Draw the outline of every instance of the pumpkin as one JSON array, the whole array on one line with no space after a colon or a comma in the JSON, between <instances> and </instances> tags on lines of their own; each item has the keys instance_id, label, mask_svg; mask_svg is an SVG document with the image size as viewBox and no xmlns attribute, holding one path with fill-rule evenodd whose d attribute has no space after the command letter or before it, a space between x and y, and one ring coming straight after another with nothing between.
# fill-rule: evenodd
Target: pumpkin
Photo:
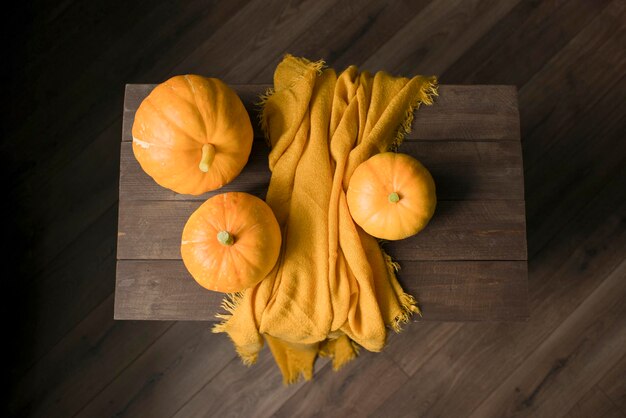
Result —
<instances>
[{"instance_id":1,"label":"pumpkin","mask_svg":"<svg viewBox=\"0 0 626 418\"><path fill-rule=\"evenodd\" d=\"M353 220L366 232L375 237L388 240L398 240L414 235L423 229L434 214L436 203L435 183L429 171L418 161L409 155L390 152L375 155L358 166L350 179L347 192L347 203Z\"/></svg>"},{"instance_id":2,"label":"pumpkin","mask_svg":"<svg viewBox=\"0 0 626 418\"><path fill-rule=\"evenodd\" d=\"M184 264L195 280L206 289L228 293L237 292L253 286L263 279L273 268L278 258L282 241L279 225L271 209L263 200L244 192L229 192L213 196L201 205L189 218L182 232L181 253Z\"/></svg>"},{"instance_id":3,"label":"pumpkin","mask_svg":"<svg viewBox=\"0 0 626 418\"><path fill-rule=\"evenodd\" d=\"M249 116L237 94L220 80L193 75L181 75L173 77L156 87L142 102L137 110L132 128L132 146L134 154L144 171L160 185L178 193L197 195L219 188L233 180L241 171L247 162L252 147L253 131Z\"/></svg>"}]
</instances>

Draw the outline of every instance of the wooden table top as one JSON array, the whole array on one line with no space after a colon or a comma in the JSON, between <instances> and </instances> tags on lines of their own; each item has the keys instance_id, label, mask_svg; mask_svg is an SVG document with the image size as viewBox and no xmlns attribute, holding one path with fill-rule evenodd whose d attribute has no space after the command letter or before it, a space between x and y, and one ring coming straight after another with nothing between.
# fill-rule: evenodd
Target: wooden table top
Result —
<instances>
[{"instance_id":1,"label":"wooden table top","mask_svg":"<svg viewBox=\"0 0 626 418\"><path fill-rule=\"evenodd\" d=\"M399 278L406 291L416 296L423 311L423 320L452 321L484 320L503 321L525 320L528 316L527 295L527 253L523 171L517 93L514 86L463 86L441 85L435 105L421 107L416 113L412 131L398 150L416 157L430 170L436 182L438 201L437 211L425 230L412 238L385 244L385 248L401 266ZM221 189L198 196L180 195L161 187L142 171L132 152L131 129L136 108L156 85L131 84L126 86L121 150L115 319L142 320L215 320L223 295L200 288L185 269L180 256L180 238L187 219L198 206L214 194L230 191L244 191L264 198L270 178L267 160L269 150L257 130L249 162L237 179ZM234 85L250 114L252 122L257 121L255 104L267 85Z\"/></svg>"}]
</instances>

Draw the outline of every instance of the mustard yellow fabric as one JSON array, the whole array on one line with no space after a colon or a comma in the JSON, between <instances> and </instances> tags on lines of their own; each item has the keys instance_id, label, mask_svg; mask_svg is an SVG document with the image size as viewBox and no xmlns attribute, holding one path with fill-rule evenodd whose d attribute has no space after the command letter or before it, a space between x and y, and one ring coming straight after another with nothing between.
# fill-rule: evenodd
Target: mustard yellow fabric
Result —
<instances>
[{"instance_id":1,"label":"mustard yellow fabric","mask_svg":"<svg viewBox=\"0 0 626 418\"><path fill-rule=\"evenodd\" d=\"M352 221L346 201L346 191L352 173L359 164L377 153L386 151L398 144L410 126L414 108L422 103L431 104L436 91L436 77L395 78L383 72L372 75L351 66L338 76L333 69L323 69L323 62L313 62L287 55L275 70L274 89L264 99L261 122L272 147L268 162L272 173L266 200L276 215L283 235L283 244L279 260L273 271L255 287L230 297L223 304L230 314L218 316L223 320L213 331L228 333L244 363L252 365L266 340L286 383L312 378L314 361L318 355L331 357L335 370L356 356L359 346L376 353L384 347L388 325L396 330L418 309L414 298L403 291L395 276L396 266L382 250L377 240L367 234Z\"/></svg>"}]
</instances>

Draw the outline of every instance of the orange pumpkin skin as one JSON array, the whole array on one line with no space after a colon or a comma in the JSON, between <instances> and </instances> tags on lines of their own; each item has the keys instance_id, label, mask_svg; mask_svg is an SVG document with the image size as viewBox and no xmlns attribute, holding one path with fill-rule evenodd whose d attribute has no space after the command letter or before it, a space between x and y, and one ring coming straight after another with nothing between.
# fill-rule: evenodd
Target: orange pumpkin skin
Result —
<instances>
[{"instance_id":1,"label":"orange pumpkin skin","mask_svg":"<svg viewBox=\"0 0 626 418\"><path fill-rule=\"evenodd\" d=\"M347 192L347 201L353 220L369 234L375 237L388 240L397 240L406 238L419 232L425 227L433 215L436 207L436 193L434 180L428 170L417 160L406 154L388 152L375 155L357 167L350 180Z\"/></svg>"},{"instance_id":2,"label":"orange pumpkin skin","mask_svg":"<svg viewBox=\"0 0 626 418\"><path fill-rule=\"evenodd\" d=\"M196 281L206 289L228 293L237 292L253 286L266 277L274 266L279 256L282 238L278 223L271 209L263 200L244 192L230 192L213 196L205 202L190 216L183 230L181 246L182 259L186 267Z\"/></svg>"},{"instance_id":3,"label":"orange pumpkin skin","mask_svg":"<svg viewBox=\"0 0 626 418\"><path fill-rule=\"evenodd\" d=\"M172 78L157 86L141 103L136 113L132 129L133 151L143 170L160 185L178 193L196 195L219 188L233 180L241 171L247 162L252 147L253 133L250 118L237 94L220 80L193 75L181 75Z\"/></svg>"}]
</instances>

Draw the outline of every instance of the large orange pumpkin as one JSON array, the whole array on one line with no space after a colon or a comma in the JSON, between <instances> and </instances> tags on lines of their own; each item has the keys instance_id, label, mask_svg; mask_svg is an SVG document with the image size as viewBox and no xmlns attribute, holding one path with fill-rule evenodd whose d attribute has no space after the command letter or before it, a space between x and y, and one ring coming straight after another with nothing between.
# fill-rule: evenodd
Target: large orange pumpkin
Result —
<instances>
[{"instance_id":1,"label":"large orange pumpkin","mask_svg":"<svg viewBox=\"0 0 626 418\"><path fill-rule=\"evenodd\" d=\"M436 207L435 183L428 170L417 160L406 154L388 152L375 155L357 167L351 178L347 192L347 200L352 219L369 234L378 238L390 240L402 239L418 233L425 227L433 215Z\"/></svg>"},{"instance_id":2,"label":"large orange pumpkin","mask_svg":"<svg viewBox=\"0 0 626 418\"><path fill-rule=\"evenodd\" d=\"M181 246L182 259L186 267L196 281L202 286L210 290L229 293L236 292L255 285L269 273L277 261L281 245L281 232L276 219L270 207L260 199L244 192L230 192L214 196L206 201L190 216L183 230Z\"/></svg>"},{"instance_id":3,"label":"large orange pumpkin","mask_svg":"<svg viewBox=\"0 0 626 418\"><path fill-rule=\"evenodd\" d=\"M159 184L178 193L196 195L219 188L233 180L246 164L251 150L253 134L250 118L236 93L220 80L193 75L181 75L172 78L157 86L141 103L136 113L132 129L133 151L143 170Z\"/></svg>"}]
</instances>

